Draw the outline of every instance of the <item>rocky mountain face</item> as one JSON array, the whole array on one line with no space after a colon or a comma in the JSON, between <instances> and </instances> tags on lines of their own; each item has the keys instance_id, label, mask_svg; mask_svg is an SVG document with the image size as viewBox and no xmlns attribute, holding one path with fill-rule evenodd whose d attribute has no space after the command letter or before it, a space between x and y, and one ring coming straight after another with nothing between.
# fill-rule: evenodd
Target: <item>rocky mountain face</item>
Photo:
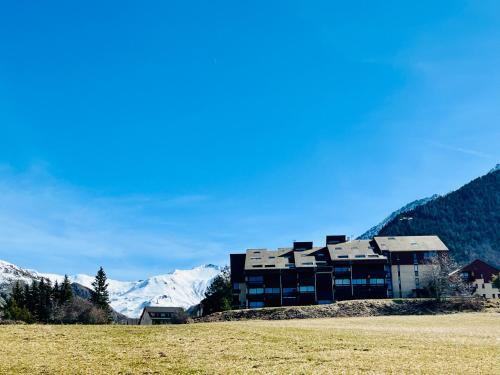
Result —
<instances>
[{"instance_id":1,"label":"rocky mountain face","mask_svg":"<svg viewBox=\"0 0 500 375\"><path fill-rule=\"evenodd\" d=\"M187 309L197 304L204 298L204 294L212 279L220 273L221 269L214 265L204 265L188 270L176 270L170 273L151 277L145 280L133 281L120 281L108 279L111 307L118 313L134 318L139 316L145 306L179 306ZM19 281L30 284L32 280L39 280L43 277L49 279L53 282L62 280L64 276L55 274L45 274L23 268L4 261L0 261L0 292L8 292L14 282ZM81 297L86 298L94 278L93 276L79 274L70 277L74 292Z\"/></svg>"}]
</instances>

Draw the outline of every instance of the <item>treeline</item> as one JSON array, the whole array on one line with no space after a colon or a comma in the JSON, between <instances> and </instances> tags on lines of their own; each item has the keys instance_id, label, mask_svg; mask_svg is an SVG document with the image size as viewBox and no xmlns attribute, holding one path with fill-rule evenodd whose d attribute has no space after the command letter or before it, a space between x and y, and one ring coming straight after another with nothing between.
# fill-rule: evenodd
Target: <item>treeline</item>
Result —
<instances>
[{"instance_id":1,"label":"treeline","mask_svg":"<svg viewBox=\"0 0 500 375\"><path fill-rule=\"evenodd\" d=\"M60 323L71 324L75 323L92 324L104 324L112 321L112 310L109 305L109 295L107 289L106 275L101 266L96 275L89 299L82 298L74 294L69 278L65 274L64 281L60 284L56 281L54 285L47 278L42 278L38 281L34 280L29 284L24 284L18 281L13 285L11 293L4 297L5 303L3 310L3 320L22 321L29 323Z\"/></svg>"}]
</instances>

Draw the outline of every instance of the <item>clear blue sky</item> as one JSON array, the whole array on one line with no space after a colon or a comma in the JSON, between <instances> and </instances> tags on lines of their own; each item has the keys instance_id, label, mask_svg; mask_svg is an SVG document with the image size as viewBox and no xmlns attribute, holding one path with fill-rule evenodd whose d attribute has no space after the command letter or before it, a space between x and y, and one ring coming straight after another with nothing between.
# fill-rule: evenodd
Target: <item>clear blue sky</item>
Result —
<instances>
[{"instance_id":1,"label":"clear blue sky","mask_svg":"<svg viewBox=\"0 0 500 375\"><path fill-rule=\"evenodd\" d=\"M323 241L326 234L356 235L382 220L387 214L414 199L447 192L492 168L500 159L500 5L495 1L357 1L347 2L263 1L241 2L229 1L67 2L14 1L3 4L0 14L0 259L48 272L93 273L101 263L112 278L132 279L205 263L227 264L229 252L252 247L288 246L294 239Z\"/></svg>"}]
</instances>

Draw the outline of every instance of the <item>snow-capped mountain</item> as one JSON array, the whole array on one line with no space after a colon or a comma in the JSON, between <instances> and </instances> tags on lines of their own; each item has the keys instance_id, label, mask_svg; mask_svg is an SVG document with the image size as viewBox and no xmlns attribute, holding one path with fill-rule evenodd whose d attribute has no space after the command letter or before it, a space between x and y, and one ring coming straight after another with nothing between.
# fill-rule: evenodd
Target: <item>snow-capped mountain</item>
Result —
<instances>
[{"instance_id":1,"label":"snow-capped mountain","mask_svg":"<svg viewBox=\"0 0 500 375\"><path fill-rule=\"evenodd\" d=\"M364 233L356 239L371 239L379 233L382 228L400 214L410 211L414 209L419 206L423 205L439 197L438 193L433 195L433 196L413 201L399 209L393 212L381 222L374 226Z\"/></svg>"},{"instance_id":2,"label":"snow-capped mountain","mask_svg":"<svg viewBox=\"0 0 500 375\"><path fill-rule=\"evenodd\" d=\"M187 270L176 270L170 273L151 277L145 280L135 281L120 281L108 279L110 299L110 304L114 310L129 317L138 317L145 306L178 306L188 308L199 303L204 298L204 294L212 279L220 273L221 268L214 265L203 265ZM57 281L62 282L63 275L39 273L33 270L24 269L13 264L0 260L0 291L6 291L9 286L16 281L30 282L34 279L39 280L43 277L49 279L53 282ZM70 280L91 289L94 276L79 274L74 276L70 276Z\"/></svg>"}]
</instances>

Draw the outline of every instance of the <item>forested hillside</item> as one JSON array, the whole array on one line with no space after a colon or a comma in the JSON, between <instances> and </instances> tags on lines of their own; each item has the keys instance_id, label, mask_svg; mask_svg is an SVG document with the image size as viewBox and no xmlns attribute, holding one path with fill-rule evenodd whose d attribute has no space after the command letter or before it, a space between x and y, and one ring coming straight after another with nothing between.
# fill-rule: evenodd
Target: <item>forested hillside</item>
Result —
<instances>
[{"instance_id":1,"label":"forested hillside","mask_svg":"<svg viewBox=\"0 0 500 375\"><path fill-rule=\"evenodd\" d=\"M466 262L476 258L480 258L493 265L500 266L500 169L496 169L485 175L474 180L455 191L444 196L435 199L410 211L398 215L389 222L380 230L379 235L385 236L392 235L421 235L436 234L444 241L457 261Z\"/></svg>"}]
</instances>

